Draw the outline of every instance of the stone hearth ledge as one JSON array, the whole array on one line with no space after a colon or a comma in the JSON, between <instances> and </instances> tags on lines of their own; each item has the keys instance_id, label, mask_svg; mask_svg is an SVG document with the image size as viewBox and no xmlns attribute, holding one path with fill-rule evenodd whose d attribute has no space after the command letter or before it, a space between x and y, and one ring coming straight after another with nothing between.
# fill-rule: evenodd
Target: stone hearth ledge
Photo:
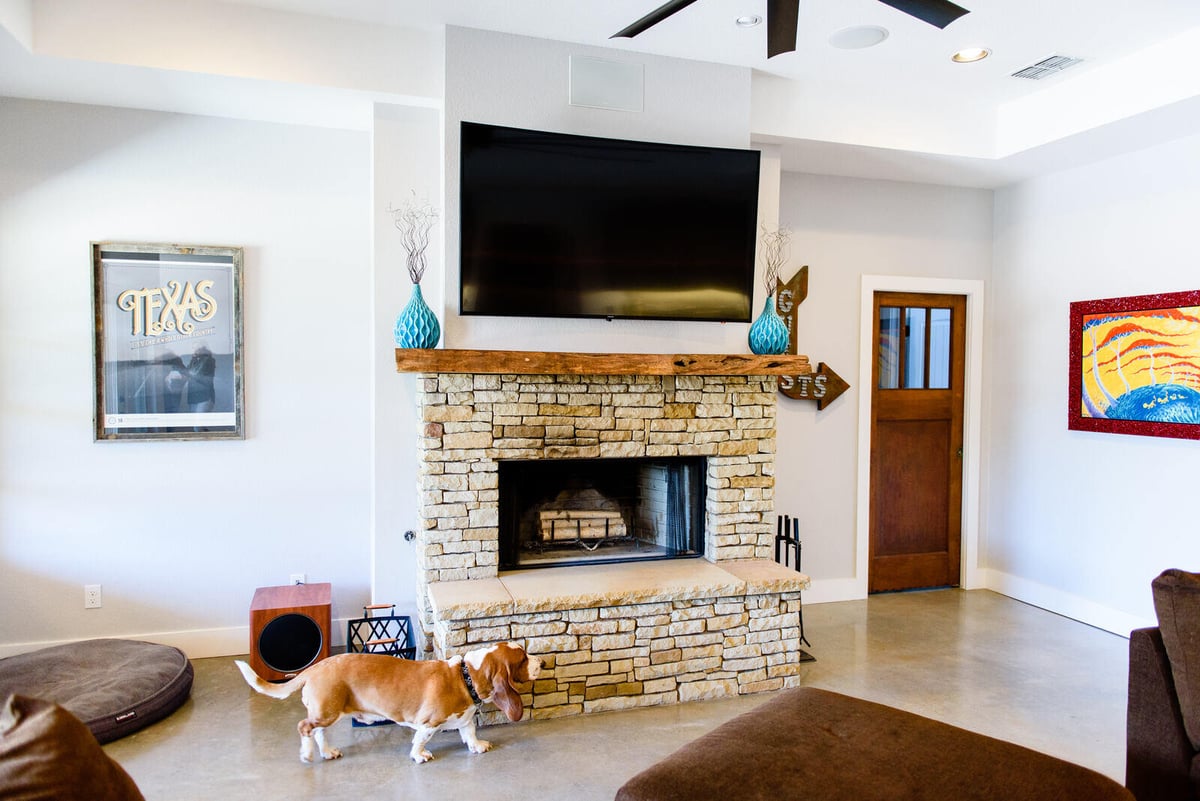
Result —
<instances>
[{"instance_id":1,"label":"stone hearth ledge","mask_svg":"<svg viewBox=\"0 0 1200 801\"><path fill-rule=\"evenodd\" d=\"M498 578L433 582L427 585L434 618L440 620L466 620L509 615L693 599L798 592L808 588L811 582L808 576L769 560L753 559L724 561L716 564L698 558L655 562L592 565L513 571L500 574Z\"/></svg>"}]
</instances>

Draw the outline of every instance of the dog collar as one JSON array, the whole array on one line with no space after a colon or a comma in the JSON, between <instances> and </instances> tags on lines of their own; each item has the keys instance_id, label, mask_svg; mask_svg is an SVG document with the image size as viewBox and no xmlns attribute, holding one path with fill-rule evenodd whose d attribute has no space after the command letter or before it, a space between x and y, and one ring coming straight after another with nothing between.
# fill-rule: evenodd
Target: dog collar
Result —
<instances>
[{"instance_id":1,"label":"dog collar","mask_svg":"<svg viewBox=\"0 0 1200 801\"><path fill-rule=\"evenodd\" d=\"M465 659L460 663L461 673L471 698L477 707L483 703L477 692L477 691L469 672Z\"/></svg>"}]
</instances>

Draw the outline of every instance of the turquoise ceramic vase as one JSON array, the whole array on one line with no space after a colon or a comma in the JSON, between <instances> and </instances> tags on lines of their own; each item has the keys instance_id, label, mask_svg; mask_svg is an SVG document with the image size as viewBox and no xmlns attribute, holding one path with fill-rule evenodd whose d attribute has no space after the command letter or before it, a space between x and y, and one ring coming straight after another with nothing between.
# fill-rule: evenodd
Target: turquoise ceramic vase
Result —
<instances>
[{"instance_id":1,"label":"turquoise ceramic vase","mask_svg":"<svg viewBox=\"0 0 1200 801\"><path fill-rule=\"evenodd\" d=\"M404 348L421 348L428 349L436 346L440 338L440 325L435 315L423 299L419 283L414 283L411 299L401 312L396 321L394 329L394 335L396 346Z\"/></svg>"},{"instance_id":2,"label":"turquoise ceramic vase","mask_svg":"<svg viewBox=\"0 0 1200 801\"><path fill-rule=\"evenodd\" d=\"M774 293L767 297L765 306L760 316L754 321L749 330L748 339L750 348L753 353L762 355L786 353L789 345L789 333L786 325L777 312Z\"/></svg>"}]
</instances>

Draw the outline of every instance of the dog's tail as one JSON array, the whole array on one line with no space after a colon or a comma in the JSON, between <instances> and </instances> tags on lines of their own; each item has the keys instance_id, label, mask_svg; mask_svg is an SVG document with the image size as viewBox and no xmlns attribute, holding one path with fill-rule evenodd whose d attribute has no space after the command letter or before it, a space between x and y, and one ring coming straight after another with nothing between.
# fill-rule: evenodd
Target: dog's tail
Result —
<instances>
[{"instance_id":1,"label":"dog's tail","mask_svg":"<svg viewBox=\"0 0 1200 801\"><path fill-rule=\"evenodd\" d=\"M262 694L278 699L287 698L306 683L307 679L302 675L280 684L275 684L267 681L258 676L248 664L241 660L235 660L236 665L251 688Z\"/></svg>"}]
</instances>

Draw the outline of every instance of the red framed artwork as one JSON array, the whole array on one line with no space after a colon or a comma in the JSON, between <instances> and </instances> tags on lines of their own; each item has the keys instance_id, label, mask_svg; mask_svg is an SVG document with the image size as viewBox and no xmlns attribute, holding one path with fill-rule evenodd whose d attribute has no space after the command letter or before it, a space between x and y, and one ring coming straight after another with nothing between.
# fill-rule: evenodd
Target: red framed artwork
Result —
<instances>
[{"instance_id":1,"label":"red framed artwork","mask_svg":"<svg viewBox=\"0 0 1200 801\"><path fill-rule=\"evenodd\" d=\"M1074 302L1070 304L1070 376L1068 428L1077 430L1192 439L1200 439L1200 290Z\"/></svg>"}]
</instances>

